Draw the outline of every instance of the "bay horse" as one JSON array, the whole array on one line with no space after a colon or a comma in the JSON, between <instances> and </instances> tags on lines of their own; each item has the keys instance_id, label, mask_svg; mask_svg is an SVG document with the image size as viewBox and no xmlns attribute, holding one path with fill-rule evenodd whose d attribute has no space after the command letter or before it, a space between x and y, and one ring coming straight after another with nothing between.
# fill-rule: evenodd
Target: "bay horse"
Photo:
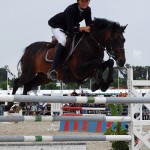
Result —
<instances>
[{"instance_id":1,"label":"bay horse","mask_svg":"<svg viewBox=\"0 0 150 150\"><path fill-rule=\"evenodd\" d=\"M95 82L92 87L92 91L97 91L95 90L100 89L105 92L113 81L113 71L114 59L119 67L123 67L126 61L125 55L125 51L124 47L125 39L123 35L127 25L126 26L122 26L118 23L106 19L94 18L93 23L92 29L90 33L84 33L80 36L77 35L79 41L75 46L74 50L71 54L68 50L72 46L66 46L66 50L62 52L62 56L59 62L59 66L57 69L57 79L62 81L65 83L70 83L72 82L80 84L84 83L87 79L94 78ZM51 67L53 63L49 60L53 60L55 49L56 44L48 42L36 42L26 47L24 53L19 62L21 67L21 72L22 70L21 76L14 81L13 90L12 94L15 94L17 90L20 86L24 86L23 94L27 96L27 92L31 90L34 87L52 82L47 76L48 71ZM108 68L108 76L105 82L102 75L105 69ZM104 57L104 50L111 57L107 61L103 61ZM6 110L10 109L13 103L8 103ZM23 105L21 102L20 104L22 107Z\"/></svg>"}]
</instances>

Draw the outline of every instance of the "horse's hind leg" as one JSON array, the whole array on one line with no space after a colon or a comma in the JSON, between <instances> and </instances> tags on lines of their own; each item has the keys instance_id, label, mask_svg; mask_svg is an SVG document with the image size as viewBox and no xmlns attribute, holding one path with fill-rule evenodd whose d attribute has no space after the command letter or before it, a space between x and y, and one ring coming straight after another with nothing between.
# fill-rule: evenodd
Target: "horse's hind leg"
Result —
<instances>
[{"instance_id":1,"label":"horse's hind leg","mask_svg":"<svg viewBox=\"0 0 150 150\"><path fill-rule=\"evenodd\" d=\"M14 95L18 89L19 87L17 83L19 79L18 77L17 79L15 79L13 86L12 96L13 95ZM5 107L5 111L9 111L13 105L15 103L13 102L8 102L7 106L6 104Z\"/></svg>"},{"instance_id":2,"label":"horse's hind leg","mask_svg":"<svg viewBox=\"0 0 150 150\"><path fill-rule=\"evenodd\" d=\"M34 78L35 73L33 72L28 73L30 72L26 72L26 74L22 73L22 74L19 78L15 79L13 86L12 96L13 95L15 95L17 90L18 90L18 88L30 82L30 79L31 81L33 77ZM27 95L27 93L23 93L23 95Z\"/></svg>"},{"instance_id":3,"label":"horse's hind leg","mask_svg":"<svg viewBox=\"0 0 150 150\"><path fill-rule=\"evenodd\" d=\"M30 87L30 82L32 82L32 79L29 83L25 84L24 83L23 95L27 95L30 90L32 90L31 85ZM26 106L26 103L24 102L20 102L19 105L19 109L18 107L17 112L19 112L22 108Z\"/></svg>"},{"instance_id":4,"label":"horse's hind leg","mask_svg":"<svg viewBox=\"0 0 150 150\"><path fill-rule=\"evenodd\" d=\"M30 82L24 85L24 89L23 94L27 94L27 92L33 89L33 88L38 86L41 85L49 83L51 80L47 78L47 75L43 73L38 73Z\"/></svg>"},{"instance_id":5,"label":"horse's hind leg","mask_svg":"<svg viewBox=\"0 0 150 150\"><path fill-rule=\"evenodd\" d=\"M24 85L24 83L27 83L28 81L31 77L29 78L29 76L30 74L27 73L26 75L22 73L21 75L20 78L18 78L14 81L14 84L13 84L13 91L12 91L12 95L15 95L17 90L18 90L18 88ZM27 93L23 95L27 95ZM29 79L28 79L29 78Z\"/></svg>"},{"instance_id":6,"label":"horse's hind leg","mask_svg":"<svg viewBox=\"0 0 150 150\"><path fill-rule=\"evenodd\" d=\"M16 110L18 112L27 105L26 104L25 102L21 102L20 101L19 106ZM23 95L27 95L28 91L29 91L31 90L27 90L26 85L27 85L29 84L24 84Z\"/></svg>"},{"instance_id":7,"label":"horse's hind leg","mask_svg":"<svg viewBox=\"0 0 150 150\"><path fill-rule=\"evenodd\" d=\"M13 90L12 94L14 95L19 87L20 87L28 83L28 81L29 83L31 79L34 78L35 72L30 70L30 67L28 71L29 72L23 73L21 74L20 78L16 79L16 81L15 81L13 86ZM16 112L19 112L25 105L26 104L22 102L18 105L20 106L16 108ZM24 92L23 92L23 95L27 95L27 91L26 93Z\"/></svg>"},{"instance_id":8,"label":"horse's hind leg","mask_svg":"<svg viewBox=\"0 0 150 150\"><path fill-rule=\"evenodd\" d=\"M49 83L51 80L46 77L48 76L43 73L40 73L38 74L28 83L24 85L23 95L27 95L28 92L34 88L40 85ZM21 102L19 105L21 108L25 106L25 103Z\"/></svg>"}]
</instances>

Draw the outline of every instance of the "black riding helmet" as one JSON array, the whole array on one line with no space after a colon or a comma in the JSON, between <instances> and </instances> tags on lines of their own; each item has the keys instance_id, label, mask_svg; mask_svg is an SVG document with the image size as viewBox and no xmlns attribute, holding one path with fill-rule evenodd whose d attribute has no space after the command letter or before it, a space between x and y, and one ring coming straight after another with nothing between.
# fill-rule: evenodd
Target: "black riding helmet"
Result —
<instances>
[{"instance_id":1,"label":"black riding helmet","mask_svg":"<svg viewBox=\"0 0 150 150\"><path fill-rule=\"evenodd\" d=\"M90 2L90 0L85 0L88 1ZM79 0L76 1L78 2Z\"/></svg>"}]
</instances>

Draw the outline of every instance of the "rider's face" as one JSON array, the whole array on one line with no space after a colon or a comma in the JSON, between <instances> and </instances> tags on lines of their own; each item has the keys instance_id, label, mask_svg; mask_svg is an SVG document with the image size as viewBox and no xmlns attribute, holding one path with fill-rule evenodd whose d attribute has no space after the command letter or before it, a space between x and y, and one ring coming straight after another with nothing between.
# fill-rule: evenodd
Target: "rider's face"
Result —
<instances>
[{"instance_id":1,"label":"rider's face","mask_svg":"<svg viewBox=\"0 0 150 150\"><path fill-rule=\"evenodd\" d=\"M78 3L81 9L86 9L88 7L90 0L78 0Z\"/></svg>"}]
</instances>

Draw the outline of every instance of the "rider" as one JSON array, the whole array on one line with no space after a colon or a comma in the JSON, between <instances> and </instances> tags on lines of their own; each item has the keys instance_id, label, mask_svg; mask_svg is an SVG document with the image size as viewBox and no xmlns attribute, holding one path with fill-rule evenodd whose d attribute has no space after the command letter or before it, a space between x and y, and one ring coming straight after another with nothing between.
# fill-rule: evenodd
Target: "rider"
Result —
<instances>
[{"instance_id":1,"label":"rider","mask_svg":"<svg viewBox=\"0 0 150 150\"><path fill-rule=\"evenodd\" d=\"M54 36L55 36L58 41L58 45L56 49L52 66L48 73L48 77L53 80L56 80L57 71L56 73L55 69L56 69L58 65L58 61L60 57L61 53L65 48L66 44L66 34L64 33L69 33L67 34L72 35L75 33L82 32L82 31L86 32L90 32L92 20L91 15L91 9L89 6L90 0L77 0L77 3L70 5L62 12L56 15L49 20L48 23ZM80 27L79 22L83 21L81 20L85 20L85 22L86 26L82 27Z\"/></svg>"}]
</instances>

